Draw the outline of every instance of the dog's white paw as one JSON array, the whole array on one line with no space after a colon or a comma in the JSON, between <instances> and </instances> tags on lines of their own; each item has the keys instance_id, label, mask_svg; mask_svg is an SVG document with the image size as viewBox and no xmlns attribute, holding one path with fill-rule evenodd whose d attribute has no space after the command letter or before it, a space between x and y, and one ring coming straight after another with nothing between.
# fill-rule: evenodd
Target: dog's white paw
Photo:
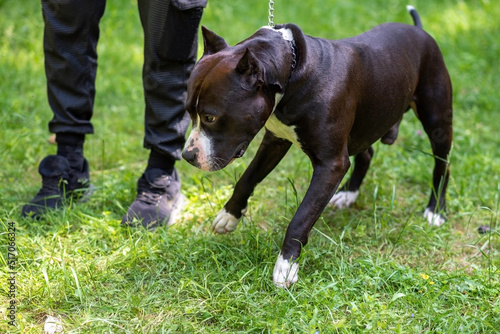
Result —
<instances>
[{"instance_id":1,"label":"dog's white paw","mask_svg":"<svg viewBox=\"0 0 500 334\"><path fill-rule=\"evenodd\" d=\"M299 266L297 262L290 264L289 260L283 258L282 254L280 254L276 262L273 272L273 280L274 284L278 287L285 288L289 288L293 284L297 282L298 276Z\"/></svg>"},{"instance_id":2,"label":"dog's white paw","mask_svg":"<svg viewBox=\"0 0 500 334\"><path fill-rule=\"evenodd\" d=\"M354 203L358 196L359 192L360 191L340 191L334 195L331 199L328 205L332 205L340 209L348 207Z\"/></svg>"},{"instance_id":3,"label":"dog's white paw","mask_svg":"<svg viewBox=\"0 0 500 334\"><path fill-rule=\"evenodd\" d=\"M427 208L424 213L424 219L425 217L428 221L429 226L440 226L445 223L445 218L441 215L437 213L432 212L429 208Z\"/></svg>"},{"instance_id":4,"label":"dog's white paw","mask_svg":"<svg viewBox=\"0 0 500 334\"><path fill-rule=\"evenodd\" d=\"M233 215L228 212L223 208L218 214L212 224L212 229L214 233L223 234L234 231L236 229L239 222L242 218L237 218ZM242 210L242 214L246 213L246 209Z\"/></svg>"}]
</instances>

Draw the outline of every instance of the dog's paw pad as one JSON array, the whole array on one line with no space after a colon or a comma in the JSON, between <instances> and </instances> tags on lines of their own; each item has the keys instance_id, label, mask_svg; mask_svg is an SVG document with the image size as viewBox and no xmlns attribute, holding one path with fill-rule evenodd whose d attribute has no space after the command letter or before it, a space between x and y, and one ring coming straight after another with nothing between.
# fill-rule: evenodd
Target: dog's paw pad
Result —
<instances>
[{"instance_id":1,"label":"dog's paw pad","mask_svg":"<svg viewBox=\"0 0 500 334\"><path fill-rule=\"evenodd\" d=\"M445 219L442 215L438 213L434 213L431 209L427 208L424 213L424 218L426 218L428 222L429 226L440 226L444 224L445 223Z\"/></svg>"},{"instance_id":2,"label":"dog's paw pad","mask_svg":"<svg viewBox=\"0 0 500 334\"><path fill-rule=\"evenodd\" d=\"M280 254L276 262L273 272L273 281L276 286L282 288L289 288L293 284L297 282L298 276L299 266L297 262L294 262L290 264L289 260L283 258L282 254Z\"/></svg>"},{"instance_id":3,"label":"dog's paw pad","mask_svg":"<svg viewBox=\"0 0 500 334\"><path fill-rule=\"evenodd\" d=\"M214 233L223 234L234 231L237 227L238 224L241 219L236 217L227 211L223 208L218 214L215 219L212 225L212 229ZM245 210L242 210L243 214Z\"/></svg>"},{"instance_id":4,"label":"dog's paw pad","mask_svg":"<svg viewBox=\"0 0 500 334\"><path fill-rule=\"evenodd\" d=\"M360 191L340 191L334 195L331 199L328 205L332 205L339 209L345 208L348 207L354 203L358 196L359 192Z\"/></svg>"}]
</instances>

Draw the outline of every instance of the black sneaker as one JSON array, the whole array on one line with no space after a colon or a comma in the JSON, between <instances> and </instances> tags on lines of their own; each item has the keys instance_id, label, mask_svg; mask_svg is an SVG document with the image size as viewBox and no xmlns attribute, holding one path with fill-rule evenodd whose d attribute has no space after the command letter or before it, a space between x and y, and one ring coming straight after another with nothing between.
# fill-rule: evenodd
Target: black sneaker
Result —
<instances>
[{"instance_id":1,"label":"black sneaker","mask_svg":"<svg viewBox=\"0 0 500 334\"><path fill-rule=\"evenodd\" d=\"M141 225L149 229L153 229L161 225L170 225L174 223L177 215L181 209L184 202L184 195L180 193L181 184L179 176L175 168L170 176L161 169L154 168L146 171L138 180L137 193L136 198L129 208L122 220L121 224L129 226L136 227Z\"/></svg>"},{"instance_id":2,"label":"black sneaker","mask_svg":"<svg viewBox=\"0 0 500 334\"><path fill-rule=\"evenodd\" d=\"M85 159L80 170L73 169L66 158L58 155L49 155L40 162L39 171L42 177L42 187L39 191L29 203L23 206L22 211L22 216L37 219L48 209L55 209L61 206L64 200L71 196L76 199L85 197L90 189L89 176L89 170L88 163Z\"/></svg>"}]
</instances>

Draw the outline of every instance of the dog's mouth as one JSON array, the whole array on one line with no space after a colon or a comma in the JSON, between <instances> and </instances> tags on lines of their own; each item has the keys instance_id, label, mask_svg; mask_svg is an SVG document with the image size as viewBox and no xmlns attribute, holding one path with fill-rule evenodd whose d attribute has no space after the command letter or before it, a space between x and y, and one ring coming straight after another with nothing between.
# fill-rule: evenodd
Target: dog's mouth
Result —
<instances>
[{"instance_id":1,"label":"dog's mouth","mask_svg":"<svg viewBox=\"0 0 500 334\"><path fill-rule=\"evenodd\" d=\"M225 163L226 164L222 163L222 159L217 159L221 162L213 165L210 169L212 171L220 170L233 163L237 158L241 158L243 156L247 149L249 144L250 143L246 142L240 145L239 145L230 159L230 160Z\"/></svg>"},{"instance_id":2,"label":"dog's mouth","mask_svg":"<svg viewBox=\"0 0 500 334\"><path fill-rule=\"evenodd\" d=\"M233 157L233 159L241 158L244 154L246 151L248 147L248 142L244 142L237 148Z\"/></svg>"}]
</instances>

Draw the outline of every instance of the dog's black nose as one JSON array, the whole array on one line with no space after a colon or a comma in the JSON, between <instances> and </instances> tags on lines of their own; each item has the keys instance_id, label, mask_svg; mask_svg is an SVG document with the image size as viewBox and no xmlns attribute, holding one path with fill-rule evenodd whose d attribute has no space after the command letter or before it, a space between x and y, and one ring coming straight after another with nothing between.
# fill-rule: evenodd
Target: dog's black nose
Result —
<instances>
[{"instance_id":1,"label":"dog's black nose","mask_svg":"<svg viewBox=\"0 0 500 334\"><path fill-rule=\"evenodd\" d=\"M190 163L196 159L197 154L198 153L193 150L184 150L182 153L182 157L188 162Z\"/></svg>"},{"instance_id":2,"label":"dog's black nose","mask_svg":"<svg viewBox=\"0 0 500 334\"><path fill-rule=\"evenodd\" d=\"M197 161L198 154L198 150L196 149L192 149L190 150L186 149L182 152L182 156L187 162L196 167L199 167L199 165Z\"/></svg>"}]
</instances>

